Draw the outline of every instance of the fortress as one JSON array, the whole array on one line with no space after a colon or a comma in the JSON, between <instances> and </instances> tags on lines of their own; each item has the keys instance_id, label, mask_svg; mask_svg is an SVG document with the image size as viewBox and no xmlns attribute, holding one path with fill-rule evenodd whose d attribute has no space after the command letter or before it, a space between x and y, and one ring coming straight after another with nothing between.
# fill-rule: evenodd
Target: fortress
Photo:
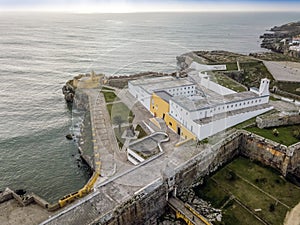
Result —
<instances>
[{"instance_id":1,"label":"fortress","mask_svg":"<svg viewBox=\"0 0 300 225\"><path fill-rule=\"evenodd\" d=\"M269 85L270 81L267 79L262 79L259 89L252 88L248 91L238 93L211 81L209 76L200 72L197 77L189 76L184 78L166 77L151 78L131 81L128 82L129 91L138 101L142 103L147 110L150 111L153 116L161 118L165 121L168 127L185 139L202 140L206 138L233 126L270 110L274 107L268 106L269 98Z\"/></svg>"}]
</instances>

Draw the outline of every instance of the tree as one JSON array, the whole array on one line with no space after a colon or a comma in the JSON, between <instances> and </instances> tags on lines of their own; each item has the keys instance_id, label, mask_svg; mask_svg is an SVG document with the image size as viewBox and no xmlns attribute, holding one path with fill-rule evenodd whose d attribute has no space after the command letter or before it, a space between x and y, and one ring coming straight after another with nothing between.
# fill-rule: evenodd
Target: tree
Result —
<instances>
[{"instance_id":1,"label":"tree","mask_svg":"<svg viewBox=\"0 0 300 225\"><path fill-rule=\"evenodd\" d=\"M279 132L276 128L272 130L273 135L277 137L279 134Z\"/></svg>"},{"instance_id":2,"label":"tree","mask_svg":"<svg viewBox=\"0 0 300 225\"><path fill-rule=\"evenodd\" d=\"M121 126L124 121L122 117L119 115L115 116L113 119L114 123L118 125L119 132L121 135Z\"/></svg>"}]
</instances>

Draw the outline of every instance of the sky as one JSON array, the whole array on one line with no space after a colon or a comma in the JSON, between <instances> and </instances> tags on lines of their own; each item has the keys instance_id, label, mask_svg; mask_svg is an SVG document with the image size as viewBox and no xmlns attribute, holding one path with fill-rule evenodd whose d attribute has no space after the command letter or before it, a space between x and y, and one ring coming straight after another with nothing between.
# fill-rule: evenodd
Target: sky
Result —
<instances>
[{"instance_id":1,"label":"sky","mask_svg":"<svg viewBox=\"0 0 300 225\"><path fill-rule=\"evenodd\" d=\"M201 12L238 11L300 11L300 0L285 0L287 1L279 0L159 0L154 0L150 1L142 0L0 0L0 11L37 11L87 13L120 13L143 12Z\"/></svg>"}]
</instances>

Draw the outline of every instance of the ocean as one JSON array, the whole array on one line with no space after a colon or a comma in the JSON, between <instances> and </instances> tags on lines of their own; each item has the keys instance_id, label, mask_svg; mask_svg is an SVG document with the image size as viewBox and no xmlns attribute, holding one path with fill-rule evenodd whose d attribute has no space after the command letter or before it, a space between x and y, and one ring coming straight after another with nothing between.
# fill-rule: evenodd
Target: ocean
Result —
<instances>
[{"instance_id":1,"label":"ocean","mask_svg":"<svg viewBox=\"0 0 300 225\"><path fill-rule=\"evenodd\" d=\"M109 75L131 74L146 71L170 72L176 69L176 56L192 50L226 50L247 54L251 52L264 51L260 47L259 35L263 34L267 28L293 21L299 21L300 13L146 13L124 14L74 14L52 13L0 13L0 135L0 190L4 190L7 186L13 189L24 189L29 192L33 192L52 202L57 200L64 195L77 190L83 186L89 178L87 168L80 162L77 147L74 142L66 140L65 136L75 125L75 116L67 109L61 90L65 82L80 73L86 73L92 71Z\"/></svg>"}]
</instances>

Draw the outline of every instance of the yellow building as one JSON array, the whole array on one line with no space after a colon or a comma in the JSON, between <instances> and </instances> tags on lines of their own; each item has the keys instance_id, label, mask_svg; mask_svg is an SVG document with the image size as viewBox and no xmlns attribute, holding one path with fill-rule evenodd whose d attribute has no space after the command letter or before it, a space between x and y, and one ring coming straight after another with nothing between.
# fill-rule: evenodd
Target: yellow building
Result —
<instances>
[{"instance_id":1,"label":"yellow building","mask_svg":"<svg viewBox=\"0 0 300 225\"><path fill-rule=\"evenodd\" d=\"M191 132L188 130L169 114L169 101L172 97L170 94L164 91L157 91L152 94L150 104L150 112L156 117L161 118L166 122L167 126L179 135L186 139L192 139L196 140L197 139L195 135Z\"/></svg>"}]
</instances>

